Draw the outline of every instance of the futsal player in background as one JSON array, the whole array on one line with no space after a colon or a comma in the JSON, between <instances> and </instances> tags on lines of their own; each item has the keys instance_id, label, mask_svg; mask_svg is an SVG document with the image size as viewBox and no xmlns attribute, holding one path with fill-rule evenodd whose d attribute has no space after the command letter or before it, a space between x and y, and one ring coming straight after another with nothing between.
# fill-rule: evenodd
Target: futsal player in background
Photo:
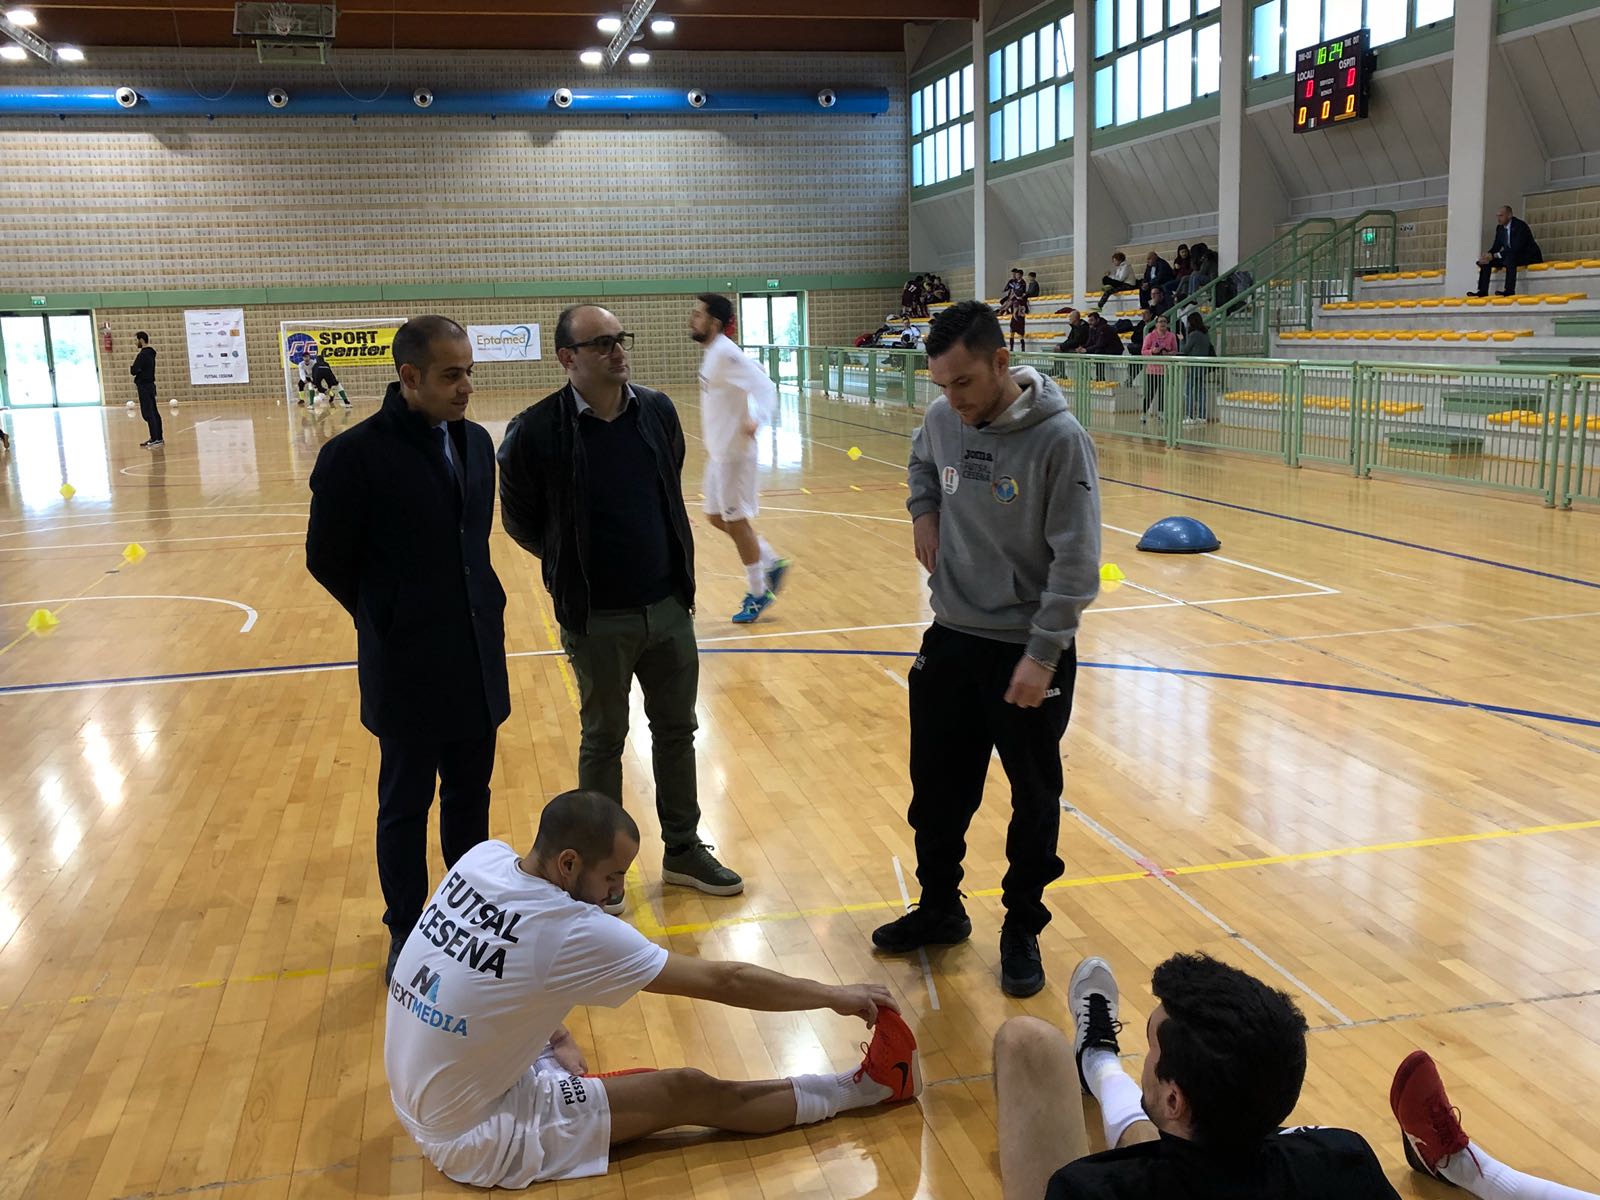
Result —
<instances>
[{"instance_id":1,"label":"futsal player in background","mask_svg":"<svg viewBox=\"0 0 1600 1200\"><path fill-rule=\"evenodd\" d=\"M703 484L704 508L711 526L730 535L745 569L747 593L733 623L753 623L774 602L790 565L757 533L752 522L759 510L757 435L761 425L771 423L777 412L777 391L771 379L726 333L733 320L733 304L721 294L699 295L690 317L690 336L706 349L699 372L703 436L708 458Z\"/></svg>"},{"instance_id":2,"label":"futsal player in background","mask_svg":"<svg viewBox=\"0 0 1600 1200\"><path fill-rule=\"evenodd\" d=\"M332 394L336 390L342 405L347 408L352 407L346 392L318 348L308 352L301 362L302 379L308 390L310 406L314 408L316 399L320 396L332 404ZM308 359L310 364L307 370Z\"/></svg>"}]
</instances>

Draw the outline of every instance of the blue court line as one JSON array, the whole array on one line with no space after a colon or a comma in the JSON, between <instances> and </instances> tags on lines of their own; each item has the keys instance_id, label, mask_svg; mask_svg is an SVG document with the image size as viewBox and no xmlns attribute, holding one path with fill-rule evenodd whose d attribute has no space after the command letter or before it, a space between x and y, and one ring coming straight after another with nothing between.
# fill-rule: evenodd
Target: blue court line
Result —
<instances>
[{"instance_id":1,"label":"blue court line","mask_svg":"<svg viewBox=\"0 0 1600 1200\"><path fill-rule=\"evenodd\" d=\"M1537 569L1396 538L1231 502L1101 475L1100 481L1280 520L1473 563L1593 589L1600 589L1600 582ZM812 414L812 418L871 429L877 432L909 439L912 435L835 417Z\"/></svg>"},{"instance_id":2,"label":"blue court line","mask_svg":"<svg viewBox=\"0 0 1600 1200\"><path fill-rule=\"evenodd\" d=\"M1250 683L1394 700L1501 715L1515 716L1600 730L1600 719L1392 690L1227 672L1146 665L1080 661L1080 669L1116 671ZM57 689L84 690L102 686L125 686L287 674L321 670L354 669L355 661L327 662L172 674L120 677L2 686L0 696L26 694ZM826 648L766 648L701 647L702 655L792 655L915 658L918 651ZM539 652L538 656L554 655L550 652Z\"/></svg>"},{"instance_id":3,"label":"blue court line","mask_svg":"<svg viewBox=\"0 0 1600 1200\"><path fill-rule=\"evenodd\" d=\"M1599 590L1600 582L1569 576L1446 549L1273 511L1100 475L1102 482L1115 484L1285 521L1323 530L1337 532L1378 542L1453 558L1459 560Z\"/></svg>"}]
</instances>

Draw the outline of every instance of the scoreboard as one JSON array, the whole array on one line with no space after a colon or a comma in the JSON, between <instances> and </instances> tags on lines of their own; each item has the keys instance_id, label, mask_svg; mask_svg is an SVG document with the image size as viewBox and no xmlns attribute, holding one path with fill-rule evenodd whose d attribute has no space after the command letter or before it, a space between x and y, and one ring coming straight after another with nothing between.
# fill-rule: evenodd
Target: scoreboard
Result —
<instances>
[{"instance_id":1,"label":"scoreboard","mask_svg":"<svg viewBox=\"0 0 1600 1200\"><path fill-rule=\"evenodd\" d=\"M1368 50L1369 32L1364 29L1296 52L1292 111L1294 132L1301 133L1368 116L1368 96L1373 59Z\"/></svg>"}]
</instances>

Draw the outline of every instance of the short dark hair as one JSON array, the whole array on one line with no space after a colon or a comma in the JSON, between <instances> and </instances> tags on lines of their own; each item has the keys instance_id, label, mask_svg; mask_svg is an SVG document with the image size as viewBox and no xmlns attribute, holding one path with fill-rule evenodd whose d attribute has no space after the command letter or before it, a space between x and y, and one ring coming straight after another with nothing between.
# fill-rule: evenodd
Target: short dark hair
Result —
<instances>
[{"instance_id":1,"label":"short dark hair","mask_svg":"<svg viewBox=\"0 0 1600 1200\"><path fill-rule=\"evenodd\" d=\"M1156 967L1151 987L1168 1018L1155 1030L1160 1052L1155 1068L1156 1078L1179 1086L1188 1100L1197 1141L1241 1149L1263 1139L1279 1127L1298 1101L1306 1070L1306 1020L1291 998L1239 969L1202 954L1176 954Z\"/></svg>"},{"instance_id":2,"label":"short dark hair","mask_svg":"<svg viewBox=\"0 0 1600 1200\"><path fill-rule=\"evenodd\" d=\"M704 305L709 316L716 320L725 327L729 325L733 317L733 304L726 296L714 293L705 293L697 296L697 301Z\"/></svg>"},{"instance_id":3,"label":"short dark hair","mask_svg":"<svg viewBox=\"0 0 1600 1200\"><path fill-rule=\"evenodd\" d=\"M148 343L150 340L148 333L142 330L135 333L135 337L137 341Z\"/></svg>"},{"instance_id":4,"label":"short dark hair","mask_svg":"<svg viewBox=\"0 0 1600 1200\"><path fill-rule=\"evenodd\" d=\"M1190 332L1207 332L1207 327L1200 312L1192 312L1187 319L1187 327Z\"/></svg>"},{"instance_id":5,"label":"short dark hair","mask_svg":"<svg viewBox=\"0 0 1600 1200\"><path fill-rule=\"evenodd\" d=\"M557 855L568 849L575 850L586 863L593 864L611 855L618 833L624 834L636 843L640 840L639 827L618 801L598 791L575 789L557 795L547 803L541 814L534 844L534 854L542 859Z\"/></svg>"},{"instance_id":6,"label":"short dark hair","mask_svg":"<svg viewBox=\"0 0 1600 1200\"><path fill-rule=\"evenodd\" d=\"M1115 251L1112 256L1113 260L1118 261L1125 261L1126 255L1120 251Z\"/></svg>"},{"instance_id":7,"label":"short dark hair","mask_svg":"<svg viewBox=\"0 0 1600 1200\"><path fill-rule=\"evenodd\" d=\"M930 358L941 356L959 342L973 352L985 353L1004 348L1005 339L993 309L980 300L972 299L956 303L932 319L924 344L925 351Z\"/></svg>"},{"instance_id":8,"label":"short dark hair","mask_svg":"<svg viewBox=\"0 0 1600 1200\"><path fill-rule=\"evenodd\" d=\"M1030 278L1036 277L1036 272L1031 271L1027 273Z\"/></svg>"},{"instance_id":9,"label":"short dark hair","mask_svg":"<svg viewBox=\"0 0 1600 1200\"><path fill-rule=\"evenodd\" d=\"M422 315L407 320L396 332L393 343L392 352L397 374L402 366L411 365L425 374L432 360L432 347L435 342L449 338L468 338L465 329L452 319L439 315Z\"/></svg>"}]
</instances>

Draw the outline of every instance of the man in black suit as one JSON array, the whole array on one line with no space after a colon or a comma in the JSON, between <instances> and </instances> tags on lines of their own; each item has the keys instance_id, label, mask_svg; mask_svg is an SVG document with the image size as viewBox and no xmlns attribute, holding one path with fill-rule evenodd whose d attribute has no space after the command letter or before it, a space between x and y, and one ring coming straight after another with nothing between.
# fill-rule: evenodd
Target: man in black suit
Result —
<instances>
[{"instance_id":1,"label":"man in black suit","mask_svg":"<svg viewBox=\"0 0 1600 1200\"><path fill-rule=\"evenodd\" d=\"M446 867L488 837L489 787L498 728L510 711L504 640L505 597L488 552L496 484L495 450L487 430L463 416L472 390L472 346L462 327L441 315L407 320L392 344L398 379L390 383L379 412L326 443L310 478L312 498L305 554L309 571L355 620L362 724L380 740L376 856L391 940L385 980L431 893L426 852L429 808L439 784L441 844Z\"/></svg>"},{"instance_id":2,"label":"man in black suit","mask_svg":"<svg viewBox=\"0 0 1600 1200\"><path fill-rule=\"evenodd\" d=\"M1152 290L1159 287L1164 291L1169 289L1177 277L1170 263L1153 250L1147 254L1145 269L1140 281L1141 308L1149 308Z\"/></svg>"},{"instance_id":3,"label":"man in black suit","mask_svg":"<svg viewBox=\"0 0 1600 1200\"><path fill-rule=\"evenodd\" d=\"M1510 206L1502 206L1497 213L1497 227L1491 248L1476 261L1480 269L1477 290L1468 294L1477 297L1487 296L1491 272L1497 267L1505 267L1505 289L1498 294L1502 296L1514 296L1518 267L1543 261L1542 254L1526 222L1515 217Z\"/></svg>"},{"instance_id":4,"label":"man in black suit","mask_svg":"<svg viewBox=\"0 0 1600 1200\"><path fill-rule=\"evenodd\" d=\"M156 351L151 347L148 333L141 331L134 334L138 351L129 371L135 383L141 415L146 422L149 435L148 439L140 444L141 448L158 448L164 445L162 420L158 403L155 379Z\"/></svg>"}]
</instances>

